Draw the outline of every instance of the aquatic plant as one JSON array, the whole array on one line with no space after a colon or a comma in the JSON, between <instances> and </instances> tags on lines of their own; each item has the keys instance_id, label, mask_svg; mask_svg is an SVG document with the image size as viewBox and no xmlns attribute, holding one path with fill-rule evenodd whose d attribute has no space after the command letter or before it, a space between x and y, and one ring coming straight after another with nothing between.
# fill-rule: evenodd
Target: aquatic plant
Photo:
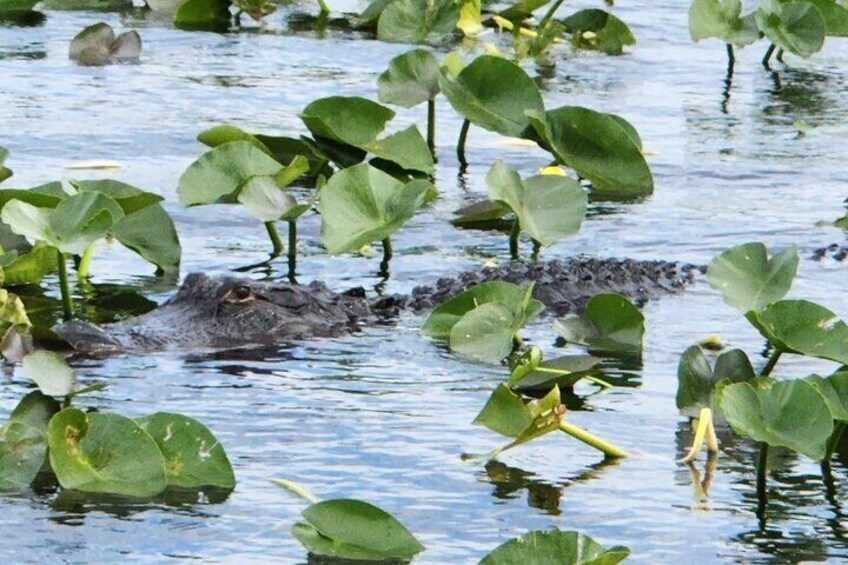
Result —
<instances>
[{"instance_id":1,"label":"aquatic plant","mask_svg":"<svg viewBox=\"0 0 848 565\"><path fill-rule=\"evenodd\" d=\"M96 242L109 235L157 267L157 272L178 272L181 252L177 234L171 219L159 203L162 197L114 180L72 181L54 182L27 190L6 189L0 190L0 219L14 233L32 240L34 244L25 256L35 261L17 263L19 270L30 274L34 271L43 274L51 270L43 264L54 260L58 269L64 314L67 319L73 314L66 268L67 256L78 256L77 272L80 278L87 277ZM3 264L10 260L23 260L7 252ZM4 267L10 269L16 266L14 262Z\"/></svg>"},{"instance_id":2,"label":"aquatic plant","mask_svg":"<svg viewBox=\"0 0 848 565\"><path fill-rule=\"evenodd\" d=\"M305 521L294 523L290 532L311 554L346 560L369 561L410 560L425 548L405 526L389 513L367 502L354 499L333 499L320 501L300 485L284 479L272 479L272 482L296 494L311 504L300 513Z\"/></svg>"},{"instance_id":3,"label":"aquatic plant","mask_svg":"<svg viewBox=\"0 0 848 565\"><path fill-rule=\"evenodd\" d=\"M137 62L141 53L142 45L140 35L134 29L117 35L109 24L101 22L87 27L77 34L71 42L69 50L69 58L81 65L90 66L98 66L116 62Z\"/></svg>"},{"instance_id":4,"label":"aquatic plant","mask_svg":"<svg viewBox=\"0 0 848 565\"><path fill-rule=\"evenodd\" d=\"M573 314L555 323L554 327L566 342L584 345L592 354L608 356L641 356L644 332L644 315L626 297L613 293L602 293L594 296L589 300L583 313L579 315Z\"/></svg>"},{"instance_id":5,"label":"aquatic plant","mask_svg":"<svg viewBox=\"0 0 848 565\"><path fill-rule=\"evenodd\" d=\"M8 151L4 147L0 146L0 183L1 183L11 177L13 174L12 170L4 166L6 161L8 157Z\"/></svg>"},{"instance_id":6,"label":"aquatic plant","mask_svg":"<svg viewBox=\"0 0 848 565\"><path fill-rule=\"evenodd\" d=\"M33 11L34 7L38 4L40 0L0 0L0 15L7 16L17 16L28 13Z\"/></svg>"},{"instance_id":7,"label":"aquatic plant","mask_svg":"<svg viewBox=\"0 0 848 565\"><path fill-rule=\"evenodd\" d=\"M277 4L266 0L186 0L179 3L174 14L174 25L181 29L189 30L222 32L227 30L233 23L240 26L240 16L245 13L256 21L260 21L266 16L273 13L277 10Z\"/></svg>"},{"instance_id":8,"label":"aquatic plant","mask_svg":"<svg viewBox=\"0 0 848 565\"><path fill-rule=\"evenodd\" d=\"M30 393L23 398L0 430L0 488L26 489L43 469L52 474L64 489L147 498L158 495L168 487L195 489L210 487L231 490L235 484L232 468L223 448L213 434L201 423L184 415L161 412L145 417L133 419L111 413L95 411L85 412L71 406L72 398L102 388L106 385L97 384L82 388L77 387L74 374L59 354L37 349L23 357L20 371L38 385L40 390ZM54 397L65 397L61 405Z\"/></svg>"},{"instance_id":9,"label":"aquatic plant","mask_svg":"<svg viewBox=\"0 0 848 565\"><path fill-rule=\"evenodd\" d=\"M631 552L628 548L621 546L606 548L590 537L576 531L564 531L554 528L550 530L536 530L504 543L482 559L478 565L512 565L520 563L555 563L559 565L613 565L626 559Z\"/></svg>"},{"instance_id":10,"label":"aquatic plant","mask_svg":"<svg viewBox=\"0 0 848 565\"><path fill-rule=\"evenodd\" d=\"M848 36L848 9L836 0L801 0L797 1L761 0L756 10L742 16L742 0L694 0L689 9L689 23L690 35L694 41L711 38L716 38L726 43L729 62L731 66L735 63L734 47L745 47L764 37L771 42L761 62L767 68L773 54L777 51L777 57L781 62L785 51L806 59L821 50L826 36Z\"/></svg>"}]
</instances>

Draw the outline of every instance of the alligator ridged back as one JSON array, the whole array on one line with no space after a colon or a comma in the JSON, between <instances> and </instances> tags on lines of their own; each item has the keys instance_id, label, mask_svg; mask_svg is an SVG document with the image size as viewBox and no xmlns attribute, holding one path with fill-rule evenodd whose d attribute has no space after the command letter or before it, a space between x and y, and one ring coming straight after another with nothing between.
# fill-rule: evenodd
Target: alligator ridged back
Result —
<instances>
[{"instance_id":1,"label":"alligator ridged back","mask_svg":"<svg viewBox=\"0 0 848 565\"><path fill-rule=\"evenodd\" d=\"M545 304L550 313L562 315L583 309L590 298L598 293L611 292L622 294L640 306L652 297L662 294L677 293L693 281L695 273L703 269L694 265L663 261L641 261L630 259L573 258L573 259L531 263L514 263L506 266L466 272L454 277L439 279L433 287L425 286L416 287L406 305L417 310L432 308L475 284L495 280L502 280L522 285L535 280L534 296Z\"/></svg>"}]
</instances>

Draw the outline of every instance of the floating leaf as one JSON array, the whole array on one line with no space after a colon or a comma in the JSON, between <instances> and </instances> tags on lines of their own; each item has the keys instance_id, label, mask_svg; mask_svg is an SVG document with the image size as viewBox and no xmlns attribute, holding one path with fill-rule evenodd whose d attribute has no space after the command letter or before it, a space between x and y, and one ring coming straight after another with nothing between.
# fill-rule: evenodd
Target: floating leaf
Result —
<instances>
[{"instance_id":1,"label":"floating leaf","mask_svg":"<svg viewBox=\"0 0 848 565\"><path fill-rule=\"evenodd\" d=\"M440 91L438 82L439 70L439 63L435 57L430 51L423 49L414 49L392 59L387 70L381 74L378 80L378 99L384 103L397 105L409 108L435 98Z\"/></svg>"},{"instance_id":2,"label":"floating leaf","mask_svg":"<svg viewBox=\"0 0 848 565\"><path fill-rule=\"evenodd\" d=\"M195 488L210 486L231 489L235 487L235 479L231 465L222 445L206 426L194 419L180 414L159 412L150 416L136 419L136 423L154 439L164 458L168 486Z\"/></svg>"},{"instance_id":3,"label":"floating leaf","mask_svg":"<svg viewBox=\"0 0 848 565\"><path fill-rule=\"evenodd\" d=\"M696 417L702 408L714 409L714 395L717 384L726 379L732 383L742 382L755 378L755 373L747 356L743 351L736 349L726 352L719 356L713 368L700 346L691 346L684 353L679 361L677 373L678 383L676 402L677 408L687 416Z\"/></svg>"},{"instance_id":4,"label":"floating leaf","mask_svg":"<svg viewBox=\"0 0 848 565\"><path fill-rule=\"evenodd\" d=\"M514 373L508 382L509 386L518 391L547 391L556 386L561 389L573 387L578 381L587 376L598 376L603 373L597 367L601 359L588 355L568 355L549 360L541 361L538 366L517 378L513 378Z\"/></svg>"},{"instance_id":5,"label":"floating leaf","mask_svg":"<svg viewBox=\"0 0 848 565\"><path fill-rule=\"evenodd\" d=\"M49 454L51 465L60 483L64 488L139 497L151 497L163 491L167 484L164 459L155 441L133 420L114 414L98 412L85 413L73 408L66 408L54 416L50 421L48 429Z\"/></svg>"},{"instance_id":6,"label":"floating leaf","mask_svg":"<svg viewBox=\"0 0 848 565\"><path fill-rule=\"evenodd\" d=\"M25 376L35 382L43 393L49 396L66 396L73 391L75 384L75 375L62 356L55 352L43 350L37 350L23 357L22 366L22 371Z\"/></svg>"},{"instance_id":7,"label":"floating leaf","mask_svg":"<svg viewBox=\"0 0 848 565\"><path fill-rule=\"evenodd\" d=\"M494 302L481 305L467 313L451 328L450 345L452 350L473 359L484 362L497 363L509 355L513 348L513 341L515 318L513 311L503 305Z\"/></svg>"},{"instance_id":8,"label":"floating leaf","mask_svg":"<svg viewBox=\"0 0 848 565\"><path fill-rule=\"evenodd\" d=\"M479 565L515 565L529 563L540 565L613 565L626 559L631 552L628 548L617 546L608 549L596 542L591 538L575 531L563 531L554 529L549 531L533 531L505 543L494 550L481 560Z\"/></svg>"},{"instance_id":9,"label":"floating leaf","mask_svg":"<svg viewBox=\"0 0 848 565\"><path fill-rule=\"evenodd\" d=\"M813 4L804 1L798 2L782 2L778 0L761 0L755 16L758 27L775 45L789 52L802 57L810 57L822 48L826 32L826 24L821 14Z\"/></svg>"},{"instance_id":10,"label":"floating leaf","mask_svg":"<svg viewBox=\"0 0 848 565\"><path fill-rule=\"evenodd\" d=\"M621 20L609 12L598 9L583 9L562 20L566 32L573 34L572 44L580 48L597 50L609 55L619 55L623 53L623 47L635 44L636 40L628 26Z\"/></svg>"},{"instance_id":11,"label":"floating leaf","mask_svg":"<svg viewBox=\"0 0 848 565\"><path fill-rule=\"evenodd\" d=\"M753 242L734 247L723 252L711 261L707 273L710 286L721 293L725 303L743 312L760 311L770 304L784 297L789 290L796 273L799 259L797 249L793 246L773 255L770 259L767 250L763 243Z\"/></svg>"},{"instance_id":12,"label":"floating leaf","mask_svg":"<svg viewBox=\"0 0 848 565\"><path fill-rule=\"evenodd\" d=\"M320 191L319 210L322 218L321 238L330 253L336 254L358 250L365 244L386 239L406 222L418 209L435 196L435 190L429 182L417 180L404 184L391 176L367 164L363 163L343 170L333 176Z\"/></svg>"},{"instance_id":13,"label":"floating leaf","mask_svg":"<svg viewBox=\"0 0 848 565\"><path fill-rule=\"evenodd\" d=\"M174 16L174 25L178 28L188 30L216 31L223 32L229 28L231 20L230 8L231 0L183 0L178 6Z\"/></svg>"},{"instance_id":14,"label":"floating leaf","mask_svg":"<svg viewBox=\"0 0 848 565\"><path fill-rule=\"evenodd\" d=\"M786 447L818 461L825 457L827 442L833 431L833 419L824 398L813 385L802 379L782 381L761 377L750 381L720 387L718 391L718 403L726 419L738 434L775 446Z\"/></svg>"},{"instance_id":15,"label":"floating leaf","mask_svg":"<svg viewBox=\"0 0 848 565\"><path fill-rule=\"evenodd\" d=\"M14 488L21 489L30 485L47 459L47 429L50 418L61 409L59 403L52 398L38 391L34 391L26 395L15 408L6 424L0 430L0 489Z\"/></svg>"},{"instance_id":16,"label":"floating leaf","mask_svg":"<svg viewBox=\"0 0 848 565\"><path fill-rule=\"evenodd\" d=\"M653 178L639 147L631 133L632 127L624 127L622 118L575 106L564 106L548 112L531 111L527 114L536 133L557 158L592 183L593 191L598 195L610 198L626 199L649 195L653 190Z\"/></svg>"},{"instance_id":17,"label":"floating leaf","mask_svg":"<svg viewBox=\"0 0 848 565\"><path fill-rule=\"evenodd\" d=\"M607 354L637 355L641 353L644 330L644 316L626 297L616 294L596 294L588 303L582 316L570 315L556 324L556 329L566 341L585 345L590 351Z\"/></svg>"},{"instance_id":18,"label":"floating leaf","mask_svg":"<svg viewBox=\"0 0 848 565\"><path fill-rule=\"evenodd\" d=\"M585 192L575 180L565 176L537 175L524 180L514 170L497 159L486 176L490 199L505 203L517 217L521 230L544 246L548 246L562 239L578 232L586 210L588 199Z\"/></svg>"},{"instance_id":19,"label":"floating leaf","mask_svg":"<svg viewBox=\"0 0 848 565\"><path fill-rule=\"evenodd\" d=\"M485 129L514 137L522 136L529 126L530 122L525 112L530 111L540 113L544 112L543 102L537 86L522 68L507 59L490 55L483 55L478 57L453 79L444 68L440 74L439 83L442 91L456 111L472 123Z\"/></svg>"},{"instance_id":20,"label":"floating leaf","mask_svg":"<svg viewBox=\"0 0 848 565\"><path fill-rule=\"evenodd\" d=\"M459 7L457 3L451 0L394 0L383 9L378 22L377 35L380 40L407 43L418 43L434 40L451 33L455 28L459 18Z\"/></svg>"},{"instance_id":21,"label":"floating leaf","mask_svg":"<svg viewBox=\"0 0 848 565\"><path fill-rule=\"evenodd\" d=\"M742 47L757 41L761 35L753 14L743 17L741 16L742 6L741 0L693 0L689 10L689 29L691 37L695 41L711 38L716 38L726 43Z\"/></svg>"},{"instance_id":22,"label":"floating leaf","mask_svg":"<svg viewBox=\"0 0 848 565\"><path fill-rule=\"evenodd\" d=\"M301 513L307 523L299 522L292 527L292 534L313 554L349 559L378 560L398 559L410 560L424 548L405 526L390 514L364 501L349 499L332 499L312 504Z\"/></svg>"},{"instance_id":23,"label":"floating leaf","mask_svg":"<svg viewBox=\"0 0 848 565\"><path fill-rule=\"evenodd\" d=\"M771 305L759 313L752 311L745 316L773 346L783 351L836 361L844 365L848 364L848 326L831 311L817 304L802 300L782 300Z\"/></svg>"}]
</instances>

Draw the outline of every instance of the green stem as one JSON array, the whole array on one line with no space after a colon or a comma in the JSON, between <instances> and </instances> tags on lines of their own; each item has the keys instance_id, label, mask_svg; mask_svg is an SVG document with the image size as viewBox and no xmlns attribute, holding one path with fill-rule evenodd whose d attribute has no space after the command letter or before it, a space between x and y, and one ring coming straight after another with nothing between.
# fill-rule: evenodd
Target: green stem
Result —
<instances>
[{"instance_id":1,"label":"green stem","mask_svg":"<svg viewBox=\"0 0 848 565\"><path fill-rule=\"evenodd\" d=\"M520 224L517 217L515 218L510 231L509 238L509 244L510 254L512 259L517 260L519 255L519 246Z\"/></svg>"},{"instance_id":2,"label":"green stem","mask_svg":"<svg viewBox=\"0 0 848 565\"><path fill-rule=\"evenodd\" d=\"M556 0L554 3L540 21L536 29L540 32L542 31L548 22L553 16L560 6L564 0Z\"/></svg>"},{"instance_id":3,"label":"green stem","mask_svg":"<svg viewBox=\"0 0 848 565\"><path fill-rule=\"evenodd\" d=\"M768 453L769 447L767 443L761 442L757 458L756 467L757 476L756 479L756 487L759 503L763 508L767 502L767 493L766 484L768 468Z\"/></svg>"},{"instance_id":4,"label":"green stem","mask_svg":"<svg viewBox=\"0 0 848 565\"><path fill-rule=\"evenodd\" d=\"M783 353L783 350L776 348L774 352L770 357L767 363L763 369L761 373L762 376L769 376Z\"/></svg>"},{"instance_id":5,"label":"green stem","mask_svg":"<svg viewBox=\"0 0 848 565\"><path fill-rule=\"evenodd\" d=\"M297 247L297 229L295 221L288 221L288 247L287 254L290 259L294 259L296 255Z\"/></svg>"},{"instance_id":6,"label":"green stem","mask_svg":"<svg viewBox=\"0 0 848 565\"><path fill-rule=\"evenodd\" d=\"M465 148L470 122L467 118L463 121L457 146L457 157L462 168L466 168L468 164L465 155Z\"/></svg>"},{"instance_id":7,"label":"green stem","mask_svg":"<svg viewBox=\"0 0 848 565\"><path fill-rule=\"evenodd\" d=\"M58 271L63 311L63 316L65 320L70 320L73 315L71 298L69 289L65 254L57 250L58 264Z\"/></svg>"},{"instance_id":8,"label":"green stem","mask_svg":"<svg viewBox=\"0 0 848 565\"><path fill-rule=\"evenodd\" d=\"M532 240L533 246L533 248L531 256L532 261L537 261L541 247L541 243L538 240L534 239Z\"/></svg>"},{"instance_id":9,"label":"green stem","mask_svg":"<svg viewBox=\"0 0 848 565\"><path fill-rule=\"evenodd\" d=\"M289 491L312 504L317 504L320 500L305 488L295 482L284 479L270 479L271 482Z\"/></svg>"},{"instance_id":10,"label":"green stem","mask_svg":"<svg viewBox=\"0 0 848 565\"><path fill-rule=\"evenodd\" d=\"M280 237L275 225L274 222L269 221L264 223L272 243L273 249L271 254L272 258L277 257L282 253L283 249L283 244Z\"/></svg>"},{"instance_id":11,"label":"green stem","mask_svg":"<svg viewBox=\"0 0 848 565\"><path fill-rule=\"evenodd\" d=\"M776 48L775 44L771 44L764 56L762 60L762 65L768 69L769 67L769 63L770 59Z\"/></svg>"},{"instance_id":12,"label":"green stem","mask_svg":"<svg viewBox=\"0 0 848 565\"><path fill-rule=\"evenodd\" d=\"M387 264L393 256L393 250L390 238L386 237L382 242L383 250L383 262Z\"/></svg>"},{"instance_id":13,"label":"green stem","mask_svg":"<svg viewBox=\"0 0 848 565\"><path fill-rule=\"evenodd\" d=\"M87 278L89 272L94 250L94 243L93 243L87 247L82 256L77 267L77 272L78 278L83 279Z\"/></svg>"},{"instance_id":14,"label":"green stem","mask_svg":"<svg viewBox=\"0 0 848 565\"><path fill-rule=\"evenodd\" d=\"M735 57L734 48L732 44L728 43L727 45L726 43L726 47L728 58L728 63L731 68L735 63Z\"/></svg>"},{"instance_id":15,"label":"green stem","mask_svg":"<svg viewBox=\"0 0 848 565\"><path fill-rule=\"evenodd\" d=\"M569 435L604 453L606 458L624 458L629 455L623 450L595 436L583 429L563 421L559 423L559 429Z\"/></svg>"},{"instance_id":16,"label":"green stem","mask_svg":"<svg viewBox=\"0 0 848 565\"><path fill-rule=\"evenodd\" d=\"M327 14L331 11L330 10L325 1L326 0L317 0L320 10L322 14Z\"/></svg>"},{"instance_id":17,"label":"green stem","mask_svg":"<svg viewBox=\"0 0 848 565\"><path fill-rule=\"evenodd\" d=\"M823 463L825 462L829 463L835 451L838 446L846 427L846 423L839 421L835 421L834 431L828 441L827 445L826 454Z\"/></svg>"},{"instance_id":18,"label":"green stem","mask_svg":"<svg viewBox=\"0 0 848 565\"><path fill-rule=\"evenodd\" d=\"M436 118L435 109L435 98L428 100L427 125L427 143L432 155L434 163L437 162L437 159L435 147L435 122Z\"/></svg>"},{"instance_id":19,"label":"green stem","mask_svg":"<svg viewBox=\"0 0 848 565\"><path fill-rule=\"evenodd\" d=\"M778 50L776 57L777 60L782 63L784 60L784 51L782 48Z\"/></svg>"}]
</instances>

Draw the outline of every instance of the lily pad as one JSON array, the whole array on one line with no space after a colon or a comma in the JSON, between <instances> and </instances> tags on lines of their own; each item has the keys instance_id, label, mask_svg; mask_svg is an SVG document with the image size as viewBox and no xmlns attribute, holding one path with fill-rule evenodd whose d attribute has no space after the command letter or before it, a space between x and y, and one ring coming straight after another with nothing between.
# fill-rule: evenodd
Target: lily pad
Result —
<instances>
[{"instance_id":1,"label":"lily pad","mask_svg":"<svg viewBox=\"0 0 848 565\"><path fill-rule=\"evenodd\" d=\"M299 522L292 527L292 534L313 554L349 559L372 560L383 560L394 559L409 560L425 549L404 525L390 514L379 508L363 501L351 499L332 499L313 504L303 511L302 515L307 523Z\"/></svg>"},{"instance_id":2,"label":"lily pad","mask_svg":"<svg viewBox=\"0 0 848 565\"><path fill-rule=\"evenodd\" d=\"M796 273L799 260L797 249L793 246L773 255L769 259L767 248L761 243L753 242L734 247L723 252L712 260L708 268L707 275L711 287L719 291L726 303L742 312L759 311L784 297L789 290Z\"/></svg>"},{"instance_id":3,"label":"lily pad","mask_svg":"<svg viewBox=\"0 0 848 565\"><path fill-rule=\"evenodd\" d=\"M553 387L542 399L525 401L503 384L499 384L493 392L486 404L474 420L474 424L483 426L496 433L515 439L511 446L520 445L547 433L556 430L564 412L558 387Z\"/></svg>"},{"instance_id":4,"label":"lily pad","mask_svg":"<svg viewBox=\"0 0 848 565\"><path fill-rule=\"evenodd\" d=\"M472 123L482 128L512 137L521 137L530 126L530 121L526 115L526 111L544 113L542 98L535 83L520 66L506 59L490 55L483 55L478 57L467 66L454 78L443 68L438 81L442 91L455 110Z\"/></svg>"},{"instance_id":5,"label":"lily pad","mask_svg":"<svg viewBox=\"0 0 848 565\"><path fill-rule=\"evenodd\" d=\"M689 10L689 29L691 37L695 41L711 38L716 38L726 43L742 47L755 42L762 36L753 13L744 17L741 15L742 7L742 0L693 0Z\"/></svg>"},{"instance_id":6,"label":"lily pad","mask_svg":"<svg viewBox=\"0 0 848 565\"><path fill-rule=\"evenodd\" d=\"M746 317L770 343L780 350L835 361L844 365L848 364L848 326L831 311L817 304L802 300L782 300L771 305L761 312L749 312Z\"/></svg>"},{"instance_id":7,"label":"lily pad","mask_svg":"<svg viewBox=\"0 0 848 565\"><path fill-rule=\"evenodd\" d=\"M4 166L5 161L8 157L8 151L4 147L0 146L0 183L12 176L12 171Z\"/></svg>"},{"instance_id":8,"label":"lily pad","mask_svg":"<svg viewBox=\"0 0 848 565\"><path fill-rule=\"evenodd\" d=\"M555 529L548 531L533 531L505 543L494 550L481 560L479 565L515 565L529 563L536 565L613 565L622 561L630 555L630 549L620 546L606 548L587 536L575 531L563 531Z\"/></svg>"},{"instance_id":9,"label":"lily pad","mask_svg":"<svg viewBox=\"0 0 848 565\"><path fill-rule=\"evenodd\" d=\"M512 310L496 302L492 302L481 305L467 313L452 327L449 340L451 349L456 352L478 361L496 363L507 357L513 348L513 336L515 332L515 316Z\"/></svg>"},{"instance_id":10,"label":"lily pad","mask_svg":"<svg viewBox=\"0 0 848 565\"><path fill-rule=\"evenodd\" d=\"M592 189L596 195L612 199L627 199L650 195L653 190L653 179L649 168L630 130L622 125L623 118L577 106L565 106L548 112L528 111L527 115L537 135L559 160L592 183Z\"/></svg>"},{"instance_id":11,"label":"lily pad","mask_svg":"<svg viewBox=\"0 0 848 565\"><path fill-rule=\"evenodd\" d=\"M74 390L75 382L75 375L62 356L55 352L43 350L37 350L23 357L22 366L22 371L25 376L35 382L44 394L50 396L66 396Z\"/></svg>"},{"instance_id":12,"label":"lily pad","mask_svg":"<svg viewBox=\"0 0 848 565\"><path fill-rule=\"evenodd\" d=\"M139 497L151 497L163 491L167 484L164 459L154 439L133 420L115 414L96 412L88 413L72 408L66 408L51 418L48 428L48 438L50 462L59 482L64 488Z\"/></svg>"},{"instance_id":13,"label":"lily pad","mask_svg":"<svg viewBox=\"0 0 848 565\"><path fill-rule=\"evenodd\" d=\"M365 244L386 239L403 225L419 209L436 195L435 188L427 181L419 180L403 183L370 165L364 163L343 170L332 176L319 193L319 209L322 221L321 238L330 253L335 254L359 250Z\"/></svg>"},{"instance_id":14,"label":"lily pad","mask_svg":"<svg viewBox=\"0 0 848 565\"><path fill-rule=\"evenodd\" d=\"M568 355L549 360L541 361L538 366L526 372L518 378L514 378L515 373L509 378L508 385L516 391L546 391L556 386L561 389L573 387L578 381L588 376L601 376L602 372L597 366L601 362L600 358L588 355Z\"/></svg>"},{"instance_id":15,"label":"lily pad","mask_svg":"<svg viewBox=\"0 0 848 565\"><path fill-rule=\"evenodd\" d=\"M826 25L821 13L814 5L808 2L788 2L784 3L779 0L761 0L755 16L758 27L775 45L789 52L802 57L809 57L821 50L826 34Z\"/></svg>"},{"instance_id":16,"label":"lily pad","mask_svg":"<svg viewBox=\"0 0 848 565\"><path fill-rule=\"evenodd\" d=\"M744 382L754 378L755 374L747 355L739 349L728 351L720 355L713 368L700 346L691 346L684 353L679 361L677 373L678 383L676 402L677 408L686 415L692 417L697 417L702 408L715 409L715 400L714 396L717 384L726 379L732 383Z\"/></svg>"},{"instance_id":17,"label":"lily pad","mask_svg":"<svg viewBox=\"0 0 848 565\"><path fill-rule=\"evenodd\" d=\"M414 49L392 59L387 70L381 74L378 80L378 98L381 102L409 108L435 98L440 91L438 82L439 72L439 63L433 54L425 49Z\"/></svg>"},{"instance_id":18,"label":"lily pad","mask_svg":"<svg viewBox=\"0 0 848 565\"><path fill-rule=\"evenodd\" d=\"M386 41L408 43L418 43L437 40L453 32L456 27L459 17L459 7L457 3L451 0L394 0L383 9L378 21L377 35L380 40Z\"/></svg>"},{"instance_id":19,"label":"lily pad","mask_svg":"<svg viewBox=\"0 0 848 565\"><path fill-rule=\"evenodd\" d=\"M374 141L385 128L387 124L395 115L394 111L373 101L359 97L333 96L317 100L309 104L302 112L300 116L306 126L314 136L357 147Z\"/></svg>"},{"instance_id":20,"label":"lily pad","mask_svg":"<svg viewBox=\"0 0 848 565\"><path fill-rule=\"evenodd\" d=\"M61 409L59 403L52 398L38 391L34 391L25 396L19 403L4 426L0 427L0 489L23 489L30 485L47 460L47 429L50 418Z\"/></svg>"},{"instance_id":21,"label":"lily pad","mask_svg":"<svg viewBox=\"0 0 848 565\"><path fill-rule=\"evenodd\" d=\"M829 409L834 420L844 422L848 422L848 372L842 371L833 374L825 378L818 375L810 375L804 379L815 387L823 397Z\"/></svg>"},{"instance_id":22,"label":"lily pad","mask_svg":"<svg viewBox=\"0 0 848 565\"><path fill-rule=\"evenodd\" d=\"M620 19L611 13L601 9L583 9L562 20L565 31L572 34L572 44L578 48L596 50L609 55L619 55L623 53L623 47L635 44L636 40L628 26Z\"/></svg>"},{"instance_id":23,"label":"lily pad","mask_svg":"<svg viewBox=\"0 0 848 565\"><path fill-rule=\"evenodd\" d=\"M819 461L825 456L828 440L833 431L833 418L824 398L813 385L802 379L782 381L761 377L750 381L720 387L718 391L718 403L721 411L736 433L773 446L785 447Z\"/></svg>"},{"instance_id":24,"label":"lily pad","mask_svg":"<svg viewBox=\"0 0 848 565\"><path fill-rule=\"evenodd\" d=\"M508 206L501 202L496 202L489 200L481 200L455 211L458 217L451 219L451 224L458 227L467 228L472 229L478 227L485 229L495 228L499 227L498 221L512 211Z\"/></svg>"},{"instance_id":25,"label":"lily pad","mask_svg":"<svg viewBox=\"0 0 848 565\"><path fill-rule=\"evenodd\" d=\"M585 311L581 316L571 315L556 323L555 328L566 341L583 345L593 352L612 355L641 355L644 330L644 316L626 297L616 294L596 294L587 304Z\"/></svg>"},{"instance_id":26,"label":"lily pad","mask_svg":"<svg viewBox=\"0 0 848 565\"><path fill-rule=\"evenodd\" d=\"M174 16L174 25L178 28L188 30L211 31L222 32L227 30L231 25L230 0L184 0L178 6Z\"/></svg>"},{"instance_id":27,"label":"lily pad","mask_svg":"<svg viewBox=\"0 0 848 565\"><path fill-rule=\"evenodd\" d=\"M586 211L588 200L586 193L575 180L565 176L547 175L536 175L524 180L514 170L497 159L486 176L490 199L506 204L517 217L521 230L544 246L548 246L562 239L578 232Z\"/></svg>"},{"instance_id":28,"label":"lily pad","mask_svg":"<svg viewBox=\"0 0 848 565\"><path fill-rule=\"evenodd\" d=\"M161 412L137 420L138 425L151 436L159 448L164 458L168 486L195 488L210 486L231 489L235 487L235 479L231 465L223 447L209 429L195 419L180 414Z\"/></svg>"}]
</instances>

